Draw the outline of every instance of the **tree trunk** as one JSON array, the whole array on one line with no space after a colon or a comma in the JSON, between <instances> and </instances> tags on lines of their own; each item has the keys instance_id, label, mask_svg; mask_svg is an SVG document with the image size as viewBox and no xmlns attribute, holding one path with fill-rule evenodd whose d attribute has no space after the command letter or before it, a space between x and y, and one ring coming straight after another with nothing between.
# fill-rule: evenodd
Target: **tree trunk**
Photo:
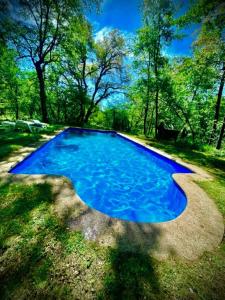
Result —
<instances>
[{"instance_id":1,"label":"tree trunk","mask_svg":"<svg viewBox=\"0 0 225 300\"><path fill-rule=\"evenodd\" d=\"M195 142L195 132L190 122L188 115L189 114L185 112L181 105L180 105L176 103L175 102L175 106L179 109L180 109L185 119L185 121L188 125L191 131L192 137L192 141L194 145Z\"/></svg>"},{"instance_id":2,"label":"tree trunk","mask_svg":"<svg viewBox=\"0 0 225 300\"><path fill-rule=\"evenodd\" d=\"M223 91L225 80L225 67L223 64L223 71L220 83L217 99L215 107L215 112L213 126L212 132L210 137L209 144L212 144L214 141L217 128L217 126L219 118L219 114L220 110L221 102Z\"/></svg>"},{"instance_id":3,"label":"tree trunk","mask_svg":"<svg viewBox=\"0 0 225 300\"><path fill-rule=\"evenodd\" d=\"M220 133L216 148L217 149L221 149L222 142L225 131L225 115L223 121L223 122Z\"/></svg>"},{"instance_id":4,"label":"tree trunk","mask_svg":"<svg viewBox=\"0 0 225 300\"><path fill-rule=\"evenodd\" d=\"M150 135L152 131L153 118L154 114L154 108L152 108L150 119L148 126L148 135Z\"/></svg>"},{"instance_id":5,"label":"tree trunk","mask_svg":"<svg viewBox=\"0 0 225 300\"><path fill-rule=\"evenodd\" d=\"M85 122L85 109L83 103L80 103L80 108L79 119L79 123L82 127Z\"/></svg>"},{"instance_id":6,"label":"tree trunk","mask_svg":"<svg viewBox=\"0 0 225 300\"><path fill-rule=\"evenodd\" d=\"M20 119L19 118L19 108L17 96L15 100L16 104L15 102L16 105L15 110L16 120Z\"/></svg>"},{"instance_id":7,"label":"tree trunk","mask_svg":"<svg viewBox=\"0 0 225 300\"><path fill-rule=\"evenodd\" d=\"M113 127L115 127L116 123L116 111L117 110L113 109L113 114L112 127L111 125L112 129L116 129Z\"/></svg>"},{"instance_id":8,"label":"tree trunk","mask_svg":"<svg viewBox=\"0 0 225 300\"><path fill-rule=\"evenodd\" d=\"M144 134L146 137L148 129L147 126L147 120L149 107L150 87L150 61L151 59L150 54L150 50L148 53L148 61L147 78L147 92L146 103L144 111Z\"/></svg>"},{"instance_id":9,"label":"tree trunk","mask_svg":"<svg viewBox=\"0 0 225 300\"><path fill-rule=\"evenodd\" d=\"M35 65L38 78L39 84L39 91L41 107L42 117L42 121L46 123L48 123L48 119L47 108L46 104L47 100L45 88L44 76L44 72L40 64L36 63Z\"/></svg>"},{"instance_id":10,"label":"tree trunk","mask_svg":"<svg viewBox=\"0 0 225 300\"><path fill-rule=\"evenodd\" d=\"M16 86L15 95L15 112L16 120L20 119L19 118L19 109L18 94L18 86Z\"/></svg>"},{"instance_id":11,"label":"tree trunk","mask_svg":"<svg viewBox=\"0 0 225 300\"><path fill-rule=\"evenodd\" d=\"M147 100L147 101L144 112L144 134L146 137L147 133L147 120L148 112L149 104L149 100Z\"/></svg>"},{"instance_id":12,"label":"tree trunk","mask_svg":"<svg viewBox=\"0 0 225 300\"><path fill-rule=\"evenodd\" d=\"M158 97L159 93L158 86L157 87L155 101L155 136L156 140L158 136Z\"/></svg>"},{"instance_id":13,"label":"tree trunk","mask_svg":"<svg viewBox=\"0 0 225 300\"><path fill-rule=\"evenodd\" d=\"M155 105L155 137L157 140L158 136L158 120L159 102L159 73L158 66L159 68L158 61L158 60L160 56L160 49L161 39L161 35L159 34L158 36L155 53L154 56L154 67L155 71L156 85ZM159 20L158 21L159 23Z\"/></svg>"},{"instance_id":14,"label":"tree trunk","mask_svg":"<svg viewBox=\"0 0 225 300\"><path fill-rule=\"evenodd\" d=\"M90 117L93 112L93 106L90 106L87 111L84 117L84 122L82 123L87 124L88 122Z\"/></svg>"},{"instance_id":15,"label":"tree trunk","mask_svg":"<svg viewBox=\"0 0 225 300\"><path fill-rule=\"evenodd\" d=\"M65 102L63 106L64 110L64 123L66 124L68 121L67 106Z\"/></svg>"}]
</instances>

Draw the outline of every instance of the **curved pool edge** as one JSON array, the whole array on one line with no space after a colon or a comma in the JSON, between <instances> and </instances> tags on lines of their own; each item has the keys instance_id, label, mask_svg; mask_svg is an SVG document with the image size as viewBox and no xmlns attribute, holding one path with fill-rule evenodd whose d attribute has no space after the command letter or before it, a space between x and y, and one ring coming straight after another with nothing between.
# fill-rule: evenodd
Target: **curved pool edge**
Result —
<instances>
[{"instance_id":1,"label":"curved pool edge","mask_svg":"<svg viewBox=\"0 0 225 300\"><path fill-rule=\"evenodd\" d=\"M68 228L71 230L78 230L82 232L87 239L96 241L105 246L119 247L125 250L140 249L159 259L165 259L172 255L191 260L195 259L202 255L205 251L210 251L219 245L222 240L224 232L224 227L223 218L217 208L215 203L207 195L194 181L196 180L208 180L212 178L209 174L200 168L183 162L179 159L174 159L168 155L166 156L196 173L181 174L177 173L173 174L173 178L187 196L187 207L176 219L161 223L137 223L128 221L124 221L112 218L88 207L79 197L76 193L70 180L63 176L37 175L17 175L8 173L16 164L37 149L35 145L32 147L26 147L20 150L7 161L0 163L2 173L0 177L1 181L18 182L24 182L28 184L47 182L52 185L52 191L55 197L55 210L59 217L63 219L65 215L70 215L68 222ZM142 142L140 144L164 156L164 152L149 146ZM43 140L42 145L51 139L57 135L52 136L46 136ZM139 142L138 139L134 138L135 142ZM130 140L134 137L127 136ZM65 129L56 133L62 133ZM40 143L35 144L40 146Z\"/></svg>"}]
</instances>

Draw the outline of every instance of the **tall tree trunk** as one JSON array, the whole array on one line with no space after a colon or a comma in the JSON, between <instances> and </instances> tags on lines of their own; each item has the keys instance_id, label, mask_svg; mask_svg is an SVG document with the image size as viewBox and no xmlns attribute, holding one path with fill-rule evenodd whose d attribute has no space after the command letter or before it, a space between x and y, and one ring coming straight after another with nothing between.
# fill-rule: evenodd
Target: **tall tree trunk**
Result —
<instances>
[{"instance_id":1,"label":"tall tree trunk","mask_svg":"<svg viewBox=\"0 0 225 300\"><path fill-rule=\"evenodd\" d=\"M15 112L16 120L20 119L19 118L19 109L18 94L18 87L16 84L15 95Z\"/></svg>"},{"instance_id":2,"label":"tall tree trunk","mask_svg":"<svg viewBox=\"0 0 225 300\"><path fill-rule=\"evenodd\" d=\"M48 119L47 108L46 104L47 100L45 88L44 76L44 72L40 64L38 63L36 63L35 66L38 78L39 84L39 91L41 107L42 117L42 121L48 123Z\"/></svg>"},{"instance_id":3,"label":"tall tree trunk","mask_svg":"<svg viewBox=\"0 0 225 300\"><path fill-rule=\"evenodd\" d=\"M16 95L15 104L16 108L15 106L15 112L16 120L20 119L19 118L19 110L18 99Z\"/></svg>"},{"instance_id":4,"label":"tall tree trunk","mask_svg":"<svg viewBox=\"0 0 225 300\"><path fill-rule=\"evenodd\" d=\"M116 124L116 111L117 110L113 109L113 118L112 125L112 129L116 129L114 128Z\"/></svg>"},{"instance_id":5,"label":"tall tree trunk","mask_svg":"<svg viewBox=\"0 0 225 300\"><path fill-rule=\"evenodd\" d=\"M147 98L147 102L144 110L144 134L146 137L147 133L147 120L149 105L149 101Z\"/></svg>"},{"instance_id":6,"label":"tall tree trunk","mask_svg":"<svg viewBox=\"0 0 225 300\"><path fill-rule=\"evenodd\" d=\"M61 123L60 113L61 115L61 106L60 108L61 102L60 104L58 93L57 94L57 122L60 120Z\"/></svg>"},{"instance_id":7,"label":"tall tree trunk","mask_svg":"<svg viewBox=\"0 0 225 300\"><path fill-rule=\"evenodd\" d=\"M147 121L149 106L150 83L149 80L150 82L150 58L151 60L150 55L150 50L148 53L148 64L147 69L148 67L147 72L147 88L146 103L144 111L144 134L146 137L148 130Z\"/></svg>"},{"instance_id":8,"label":"tall tree trunk","mask_svg":"<svg viewBox=\"0 0 225 300\"><path fill-rule=\"evenodd\" d=\"M68 117L67 110L67 106L65 102L63 106L64 108L64 122L65 124L68 123Z\"/></svg>"},{"instance_id":9,"label":"tall tree trunk","mask_svg":"<svg viewBox=\"0 0 225 300\"><path fill-rule=\"evenodd\" d=\"M158 68L158 59L160 52L160 48L159 50L160 44L160 35L159 35L154 56L154 70L156 82L156 86L155 103L155 137L157 140L158 134L158 118L159 102L158 104L159 96L159 85L158 78L159 80Z\"/></svg>"},{"instance_id":10,"label":"tall tree trunk","mask_svg":"<svg viewBox=\"0 0 225 300\"><path fill-rule=\"evenodd\" d=\"M157 87L156 91L155 104L155 137L157 140L158 134L158 99L159 93L158 84Z\"/></svg>"},{"instance_id":11,"label":"tall tree trunk","mask_svg":"<svg viewBox=\"0 0 225 300\"><path fill-rule=\"evenodd\" d=\"M216 148L216 149L220 149L222 144L223 136L224 138L225 128L225 115L223 121L223 122L220 133Z\"/></svg>"},{"instance_id":12,"label":"tall tree trunk","mask_svg":"<svg viewBox=\"0 0 225 300\"><path fill-rule=\"evenodd\" d=\"M84 121L83 124L87 124L91 115L93 112L93 106L91 105L88 109L84 117Z\"/></svg>"},{"instance_id":13,"label":"tall tree trunk","mask_svg":"<svg viewBox=\"0 0 225 300\"><path fill-rule=\"evenodd\" d=\"M189 127L191 131L192 137L192 141L194 145L195 142L195 133L193 128L188 117L187 116L186 114L186 121L189 126ZM197 84L197 85L194 91L191 102L193 102L195 99L197 95L197 92L199 88L199 84L201 83Z\"/></svg>"},{"instance_id":14,"label":"tall tree trunk","mask_svg":"<svg viewBox=\"0 0 225 300\"><path fill-rule=\"evenodd\" d=\"M158 121L159 103L159 73L158 66L159 68L158 62L159 62L158 60L160 56L160 48L161 40L161 36L159 33L157 40L155 52L154 57L154 67L156 82L156 87L155 104L155 137L157 140L158 136ZM160 21L159 16L158 14L158 23L160 26Z\"/></svg>"},{"instance_id":15,"label":"tall tree trunk","mask_svg":"<svg viewBox=\"0 0 225 300\"><path fill-rule=\"evenodd\" d=\"M79 121L79 125L82 126L83 126L85 122L84 117L85 119L85 108L82 102L82 99L80 105Z\"/></svg>"},{"instance_id":16,"label":"tall tree trunk","mask_svg":"<svg viewBox=\"0 0 225 300\"><path fill-rule=\"evenodd\" d=\"M187 114L182 107L182 106L177 103L174 102L175 105L179 110L180 108L181 112L185 119L186 125L187 123L191 131L192 137L192 141L194 145L195 142L195 132L192 126L188 116L188 112Z\"/></svg>"},{"instance_id":17,"label":"tall tree trunk","mask_svg":"<svg viewBox=\"0 0 225 300\"><path fill-rule=\"evenodd\" d=\"M154 112L154 108L152 108L151 113L150 120L148 126L148 135L150 135L152 131L153 118Z\"/></svg>"},{"instance_id":18,"label":"tall tree trunk","mask_svg":"<svg viewBox=\"0 0 225 300\"><path fill-rule=\"evenodd\" d=\"M223 63L223 71L222 76L220 82L219 90L218 92L217 99L215 107L215 112L213 126L212 132L210 137L209 144L213 144L215 138L217 127L218 122L219 118L220 109L222 96L225 80L225 66Z\"/></svg>"}]
</instances>

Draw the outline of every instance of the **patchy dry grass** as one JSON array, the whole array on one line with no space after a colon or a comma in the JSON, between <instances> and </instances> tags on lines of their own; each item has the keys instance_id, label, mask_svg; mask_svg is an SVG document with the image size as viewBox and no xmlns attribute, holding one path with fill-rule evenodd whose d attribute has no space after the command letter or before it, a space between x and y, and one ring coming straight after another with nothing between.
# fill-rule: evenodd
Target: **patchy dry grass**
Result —
<instances>
[{"instance_id":1,"label":"patchy dry grass","mask_svg":"<svg viewBox=\"0 0 225 300\"><path fill-rule=\"evenodd\" d=\"M161 263L145 253L123 252L118 241L117 249L105 248L93 243L86 241L80 233L68 231L64 222L59 220L54 211L54 199L51 186L47 184L26 185L22 183L6 184L0 183L0 287L0 294L2 299L119 299L216 299L221 300L225 298L225 241L213 252L204 254L199 260L192 262L183 262L172 258ZM210 161L205 167L217 177L212 181L199 183L217 204L221 212L225 218L225 199L224 174L221 168L214 168ZM5 142L1 140L1 148L5 145L17 145L22 147L24 142L15 141L18 136L8 134L5 138ZM175 155L185 155L187 161L197 163L187 151L182 154L182 150L164 149ZM39 138L37 135L21 134L27 143ZM162 149L164 146L155 145ZM5 157L11 154L8 152Z\"/></svg>"}]
</instances>

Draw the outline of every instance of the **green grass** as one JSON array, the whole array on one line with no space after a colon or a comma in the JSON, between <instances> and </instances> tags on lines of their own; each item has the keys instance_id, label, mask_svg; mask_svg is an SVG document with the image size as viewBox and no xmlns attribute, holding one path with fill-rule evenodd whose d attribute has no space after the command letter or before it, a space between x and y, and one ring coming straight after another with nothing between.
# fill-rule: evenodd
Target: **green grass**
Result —
<instances>
[{"instance_id":1,"label":"green grass","mask_svg":"<svg viewBox=\"0 0 225 300\"><path fill-rule=\"evenodd\" d=\"M99 257L95 252L95 247L88 243L86 243L80 233L69 233L63 223L58 220L54 213L53 206L54 202L50 186L46 184L42 184L27 186L20 184L13 184L9 185L1 185L0 204L1 226L0 232L1 250L0 294L3 299L29 299L33 297L41 298L48 297L65 297L71 290L71 286L80 285L79 278L75 274L82 274L85 280L87 269L92 268L92 273L96 272L96 265L91 267L93 259ZM90 282L86 287L90 287Z\"/></svg>"},{"instance_id":2,"label":"green grass","mask_svg":"<svg viewBox=\"0 0 225 300\"><path fill-rule=\"evenodd\" d=\"M68 231L64 222L59 220L54 212L54 198L51 185L45 184L26 185L22 183L0 183L0 294L2 299L140 299L225 299L225 240L214 252L206 253L198 260L193 262L183 262L174 258L161 262L154 259L146 253L123 251L119 239L116 249L105 248L85 240L81 233ZM222 158L213 154L188 150L178 145L148 142L174 155L179 156L188 161L201 165L204 159L204 167L215 176L214 181L198 182L215 202L225 218L225 200L224 175L221 162ZM25 134L1 134L1 150L7 145L4 158L9 157L13 151L9 146L14 145L22 147L39 139L39 135Z\"/></svg>"},{"instance_id":3,"label":"green grass","mask_svg":"<svg viewBox=\"0 0 225 300\"><path fill-rule=\"evenodd\" d=\"M41 137L42 133L45 134L51 134L56 130L61 128L63 126L55 125L51 125L47 127L49 128L44 129L39 133L33 133L14 131L8 131L0 130L0 160L4 160L8 158L13 152L38 141Z\"/></svg>"},{"instance_id":4,"label":"green grass","mask_svg":"<svg viewBox=\"0 0 225 300\"><path fill-rule=\"evenodd\" d=\"M198 147L193 147L189 145L174 142L162 141L161 142L153 140L145 140L149 145L163 150L168 153L175 157L179 157L184 161L192 163L204 168L215 175L219 175L224 176L225 174L225 148L219 151L214 148L210 147L200 147L200 149L195 149Z\"/></svg>"}]
</instances>

